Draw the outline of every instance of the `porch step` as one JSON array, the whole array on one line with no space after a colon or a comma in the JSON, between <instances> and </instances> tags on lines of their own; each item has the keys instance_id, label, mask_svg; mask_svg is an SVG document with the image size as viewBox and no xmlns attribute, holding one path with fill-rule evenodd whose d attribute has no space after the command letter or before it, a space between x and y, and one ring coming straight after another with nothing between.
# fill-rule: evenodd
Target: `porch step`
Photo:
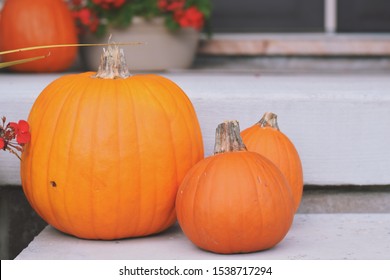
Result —
<instances>
[{"instance_id":1,"label":"porch step","mask_svg":"<svg viewBox=\"0 0 390 280\"><path fill-rule=\"evenodd\" d=\"M301 203L297 213L312 213L310 214L319 213L390 213L390 185L378 186L352 186L348 185L340 186L320 186L306 185L304 187L304 191Z\"/></svg>"},{"instance_id":2,"label":"porch step","mask_svg":"<svg viewBox=\"0 0 390 280\"><path fill-rule=\"evenodd\" d=\"M100 242L91 240L82 240L62 233L49 226L44 229L15 259L19 260L64 260L68 259L77 260L97 260L101 259L108 260L147 260L151 259L170 260L189 260L193 259L204 260L248 260L252 259L259 260L302 260L307 259L338 260L349 259L372 260L390 260L390 214L296 214L292 227L283 241L270 250L248 254L232 255L225 255L215 254L201 250L192 244L183 233L177 224L161 234L142 238L133 238L121 240Z\"/></svg>"},{"instance_id":3,"label":"porch step","mask_svg":"<svg viewBox=\"0 0 390 280\"><path fill-rule=\"evenodd\" d=\"M221 122L228 119L239 119L241 130L257 122L265 110L277 113L280 128L294 143L301 157L304 173L304 180L306 185L390 185L390 77L385 73L338 74L276 74L195 71L167 72L162 74L177 83L187 94L193 103L199 119L204 139L206 156L211 155L214 143L215 128ZM8 120L26 119L33 102L45 86L61 74L12 74L2 73L0 77L1 90L0 99L0 114L7 116ZM19 168L19 159L6 153L0 153L0 185L20 185Z\"/></svg>"}]
</instances>

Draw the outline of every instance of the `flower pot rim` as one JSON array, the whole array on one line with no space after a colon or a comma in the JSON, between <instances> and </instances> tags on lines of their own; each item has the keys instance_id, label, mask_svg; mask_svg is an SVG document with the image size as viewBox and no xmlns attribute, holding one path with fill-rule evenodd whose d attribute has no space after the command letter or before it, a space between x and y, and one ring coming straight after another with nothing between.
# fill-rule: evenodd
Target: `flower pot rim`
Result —
<instances>
[{"instance_id":1,"label":"flower pot rim","mask_svg":"<svg viewBox=\"0 0 390 280\"><path fill-rule=\"evenodd\" d=\"M165 21L165 18L162 16L157 16L149 18L144 17L140 16L134 16L130 25L129 26L133 25L134 24L139 24L144 23L164 25Z\"/></svg>"}]
</instances>

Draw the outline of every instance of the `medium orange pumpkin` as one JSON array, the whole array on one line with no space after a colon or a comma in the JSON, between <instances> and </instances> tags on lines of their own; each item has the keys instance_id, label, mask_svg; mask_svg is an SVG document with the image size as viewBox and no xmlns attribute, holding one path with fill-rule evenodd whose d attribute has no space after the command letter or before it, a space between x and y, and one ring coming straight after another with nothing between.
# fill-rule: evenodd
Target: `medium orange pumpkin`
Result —
<instances>
[{"instance_id":1,"label":"medium orange pumpkin","mask_svg":"<svg viewBox=\"0 0 390 280\"><path fill-rule=\"evenodd\" d=\"M179 223L184 233L194 244L203 249L217 253L241 253L258 251L273 247L284 238L292 224L294 213L291 191L286 180L278 168L270 161L257 153L246 151L239 134L239 127L237 121L221 123L217 128L215 154L204 159L191 168L179 188L176 201L176 208Z\"/></svg>"},{"instance_id":2,"label":"medium orange pumpkin","mask_svg":"<svg viewBox=\"0 0 390 280\"><path fill-rule=\"evenodd\" d=\"M64 44L73 44L78 42L76 27L70 12L63 0L8 0L5 1L0 20L0 50L3 51L43 45ZM32 72L52 72L65 70L73 64L76 58L77 52L77 47L69 47L65 48L58 48L19 52L10 54L3 55L2 60L5 62L50 54L47 58L40 60L12 66L11 69L15 71Z\"/></svg>"},{"instance_id":3,"label":"medium orange pumpkin","mask_svg":"<svg viewBox=\"0 0 390 280\"><path fill-rule=\"evenodd\" d=\"M57 229L82 238L93 239L114 239L150 235L164 230L176 221L175 200L178 187L188 170L197 162L203 158L203 144L199 123L192 104L184 92L172 81L161 76L148 74L129 76L123 60L123 53L109 47L103 60L104 64L97 74L92 72L62 76L46 87L36 100L28 118L31 129L32 139L23 152L21 166L21 173L23 189L31 205L42 218Z\"/></svg>"},{"instance_id":4,"label":"medium orange pumpkin","mask_svg":"<svg viewBox=\"0 0 390 280\"><path fill-rule=\"evenodd\" d=\"M295 210L298 209L301 201L303 189L303 173L301 161L298 153L294 145L288 137L283 133L279 129L277 121L277 115L267 111L258 123L242 131L241 134L243 140L248 150L256 152L268 158L282 171L290 185L294 199Z\"/></svg>"}]
</instances>

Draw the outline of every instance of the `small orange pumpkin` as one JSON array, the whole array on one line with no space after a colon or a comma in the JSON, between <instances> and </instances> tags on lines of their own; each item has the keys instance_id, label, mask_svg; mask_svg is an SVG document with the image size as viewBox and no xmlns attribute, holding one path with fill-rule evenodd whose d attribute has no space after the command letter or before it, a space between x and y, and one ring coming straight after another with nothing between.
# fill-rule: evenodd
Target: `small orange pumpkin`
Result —
<instances>
[{"instance_id":1,"label":"small orange pumpkin","mask_svg":"<svg viewBox=\"0 0 390 280\"><path fill-rule=\"evenodd\" d=\"M282 172L285 176L292 190L294 200L295 210L298 209L301 201L303 189L303 173L301 161L298 153L294 145L288 137L283 133L279 129L277 121L277 115L267 111L258 123L242 131L241 134L243 140L248 150L259 153L272 161Z\"/></svg>"},{"instance_id":2,"label":"small orange pumpkin","mask_svg":"<svg viewBox=\"0 0 390 280\"><path fill-rule=\"evenodd\" d=\"M204 159L191 168L179 188L176 201L176 207L179 223L184 233L194 244L203 249L217 253L241 253L258 251L273 247L283 239L289 230L293 220L294 209L291 191L286 180L278 168L269 160L257 153L246 151L239 134L239 127L237 121L221 123L217 128L215 154Z\"/></svg>"},{"instance_id":3,"label":"small orange pumpkin","mask_svg":"<svg viewBox=\"0 0 390 280\"><path fill-rule=\"evenodd\" d=\"M7 0L4 4L0 20L0 51L4 51L23 48L43 45L66 44L74 44L78 42L76 27L71 14L63 0ZM74 63L77 53L77 47L61 48L45 49L21 52L3 55L1 59L5 62L46 55L50 53L45 59L12 66L10 68L15 71L26 72L53 72L66 70Z\"/></svg>"},{"instance_id":4,"label":"small orange pumpkin","mask_svg":"<svg viewBox=\"0 0 390 280\"><path fill-rule=\"evenodd\" d=\"M118 49L109 47L99 69L98 73L90 72L62 76L46 87L34 103L28 119L30 125L32 138L22 154L21 171L23 189L31 205L44 220L59 230L82 238L93 239L115 239L148 235L160 232L172 225L176 221L175 202L178 187L188 170L203 157L203 144L199 123L191 102L186 95L175 83L161 76L148 74L130 76L127 70L123 55Z\"/></svg>"}]
</instances>

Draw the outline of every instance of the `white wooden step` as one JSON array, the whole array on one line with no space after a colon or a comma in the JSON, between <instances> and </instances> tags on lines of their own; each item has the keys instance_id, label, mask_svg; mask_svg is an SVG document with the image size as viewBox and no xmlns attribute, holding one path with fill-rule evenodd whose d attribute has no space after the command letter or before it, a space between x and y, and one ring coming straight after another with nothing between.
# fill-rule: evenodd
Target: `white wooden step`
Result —
<instances>
[{"instance_id":1,"label":"white wooden step","mask_svg":"<svg viewBox=\"0 0 390 280\"><path fill-rule=\"evenodd\" d=\"M321 75L317 74L274 74L262 75L251 73L228 73L197 71L161 73L175 82L185 91L194 104L201 126L204 139L206 157L212 153L215 129L218 123L228 119L238 119L242 130L256 122L266 110L277 113L280 128L295 144L302 160L305 184L318 185L373 185L378 184L385 185L390 183L390 77L385 74ZM61 74L16 74L0 73L0 115L4 115L11 121L27 118L30 108L42 89ZM0 155L0 185L20 184L19 169L19 159L2 151Z\"/></svg>"},{"instance_id":2,"label":"white wooden step","mask_svg":"<svg viewBox=\"0 0 390 280\"><path fill-rule=\"evenodd\" d=\"M103 242L79 239L62 233L49 226L44 229L16 258L16 260L64 260L68 259L79 260L109 260L146 260L150 259L171 260L248 260L338 260L390 260L390 252L389 234L390 226L390 214L297 214L294 219L294 223L284 239L275 247L269 250L250 254L230 255L215 254L201 250L192 244L177 224L161 234L142 238L133 238L116 241L107 241Z\"/></svg>"}]
</instances>

